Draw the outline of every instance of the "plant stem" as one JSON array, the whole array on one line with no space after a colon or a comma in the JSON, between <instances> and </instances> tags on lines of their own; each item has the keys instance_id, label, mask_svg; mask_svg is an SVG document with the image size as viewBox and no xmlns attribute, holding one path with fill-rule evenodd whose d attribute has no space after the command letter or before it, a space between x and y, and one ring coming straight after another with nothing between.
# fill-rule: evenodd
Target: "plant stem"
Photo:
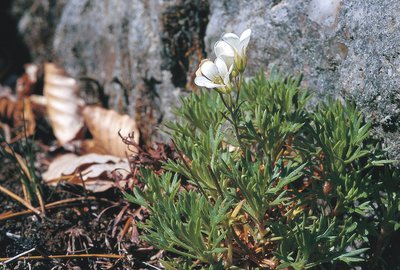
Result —
<instances>
[{"instance_id":1,"label":"plant stem","mask_svg":"<svg viewBox=\"0 0 400 270\"><path fill-rule=\"evenodd\" d=\"M239 129L238 121L236 113L237 107L236 109L237 104L232 104L233 102L231 95L230 98L231 104L228 104L224 98L223 94L221 93L219 93L220 96L225 106L228 110L231 116L231 121L229 121L233 124L234 128L235 135L238 141L240 147L243 153L247 152L244 150L246 150L240 136Z\"/></svg>"},{"instance_id":2,"label":"plant stem","mask_svg":"<svg viewBox=\"0 0 400 270\"><path fill-rule=\"evenodd\" d=\"M249 256L250 260L259 265L262 265L262 263L261 261L254 252L255 251L250 250L246 244L242 242L242 241L237 235L235 231L233 226L230 226L231 232L232 235L237 244L245 251L248 256Z\"/></svg>"},{"instance_id":3,"label":"plant stem","mask_svg":"<svg viewBox=\"0 0 400 270\"><path fill-rule=\"evenodd\" d=\"M266 229L265 231L264 223L265 222L261 221L258 223L257 224L259 231L259 235L261 241L265 236L267 233Z\"/></svg>"},{"instance_id":4,"label":"plant stem","mask_svg":"<svg viewBox=\"0 0 400 270\"><path fill-rule=\"evenodd\" d=\"M211 175L211 177L215 185L218 192L223 199L224 197L224 195L220 186L218 182L218 180L210 165L208 165L208 169Z\"/></svg>"},{"instance_id":5,"label":"plant stem","mask_svg":"<svg viewBox=\"0 0 400 270\"><path fill-rule=\"evenodd\" d=\"M45 215L45 204L42 196L38 186L36 184L35 189L36 193L39 203L42 214Z\"/></svg>"},{"instance_id":6,"label":"plant stem","mask_svg":"<svg viewBox=\"0 0 400 270\"><path fill-rule=\"evenodd\" d=\"M382 253L384 245L387 235L387 228L387 224L383 223L384 224L380 224L380 232L378 236L376 241L375 248L373 251L373 254L370 260L369 259L370 263L368 269L368 270L373 269L375 269Z\"/></svg>"},{"instance_id":7,"label":"plant stem","mask_svg":"<svg viewBox=\"0 0 400 270\"><path fill-rule=\"evenodd\" d=\"M236 83L237 92L235 105L236 103L236 105L240 103L239 102L240 91L243 79L243 75L241 72L239 75L239 81L240 82Z\"/></svg>"},{"instance_id":8,"label":"plant stem","mask_svg":"<svg viewBox=\"0 0 400 270\"><path fill-rule=\"evenodd\" d=\"M198 187L200 191L206 199L208 197L197 178L197 177L192 171L189 165L184 158L177 145L174 140L171 139L171 140L175 147L177 151L177 152L181 159L184 165L190 174L192 175L193 179Z\"/></svg>"},{"instance_id":9,"label":"plant stem","mask_svg":"<svg viewBox=\"0 0 400 270\"><path fill-rule=\"evenodd\" d=\"M226 263L228 267L232 265L233 263L233 245L232 240L229 232L227 235L226 242L227 240L227 247L228 249Z\"/></svg>"},{"instance_id":10,"label":"plant stem","mask_svg":"<svg viewBox=\"0 0 400 270\"><path fill-rule=\"evenodd\" d=\"M19 174L21 175L21 185L25 200L31 202L31 198L30 194L31 194L28 184L26 181L25 177L29 177L29 171L22 157L14 151L12 147L6 142L4 141L1 146L5 151L7 153L11 156L9 157L15 160L14 161L20 166Z\"/></svg>"}]
</instances>

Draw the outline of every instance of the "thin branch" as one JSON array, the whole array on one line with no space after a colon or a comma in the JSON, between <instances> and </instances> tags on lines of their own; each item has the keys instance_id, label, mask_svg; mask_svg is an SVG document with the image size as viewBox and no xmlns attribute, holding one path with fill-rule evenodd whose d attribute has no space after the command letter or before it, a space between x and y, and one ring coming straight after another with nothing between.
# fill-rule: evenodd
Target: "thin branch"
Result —
<instances>
[{"instance_id":1,"label":"thin branch","mask_svg":"<svg viewBox=\"0 0 400 270\"><path fill-rule=\"evenodd\" d=\"M39 203L42 214L45 215L45 204L43 198L39 189L38 185L35 182L35 190Z\"/></svg>"},{"instance_id":2,"label":"thin branch","mask_svg":"<svg viewBox=\"0 0 400 270\"><path fill-rule=\"evenodd\" d=\"M5 264L4 265L13 261L17 260L21 257L30 253L36 250L36 248L31 248L33 249L28 250L17 255L13 257L7 258L8 259L4 258L5 259L7 259L1 264Z\"/></svg>"},{"instance_id":3,"label":"thin branch","mask_svg":"<svg viewBox=\"0 0 400 270\"><path fill-rule=\"evenodd\" d=\"M45 209L50 209L59 207L72 203L80 201L91 200L108 202L109 203L113 203L113 202L106 199L94 197L95 196L91 196L87 197L81 197L73 198L62 200L45 205ZM34 212L33 210L26 210L21 212L11 213L7 214L7 213L0 214L0 221L20 216L30 214ZM38 211L39 209L37 208L33 208Z\"/></svg>"},{"instance_id":4,"label":"thin branch","mask_svg":"<svg viewBox=\"0 0 400 270\"><path fill-rule=\"evenodd\" d=\"M1 192L10 197L16 201L20 203L37 215L40 216L43 214L37 209L33 207L30 203L26 201L16 194L4 187L0 185L0 192Z\"/></svg>"},{"instance_id":5,"label":"thin branch","mask_svg":"<svg viewBox=\"0 0 400 270\"><path fill-rule=\"evenodd\" d=\"M16 259L21 260L37 260L56 259L68 259L89 258L99 258L120 259L125 259L126 257L122 255L114 254L72 254L68 255L50 255L46 257L44 256L31 256L19 257ZM0 258L0 262L4 262L9 260L12 258Z\"/></svg>"}]
</instances>

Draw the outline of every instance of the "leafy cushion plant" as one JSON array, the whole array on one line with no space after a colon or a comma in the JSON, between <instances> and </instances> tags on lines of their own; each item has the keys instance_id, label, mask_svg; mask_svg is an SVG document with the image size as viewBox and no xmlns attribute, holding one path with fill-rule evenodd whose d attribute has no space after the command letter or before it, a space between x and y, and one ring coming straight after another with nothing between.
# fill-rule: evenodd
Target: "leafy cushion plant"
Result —
<instances>
[{"instance_id":1,"label":"leafy cushion plant","mask_svg":"<svg viewBox=\"0 0 400 270\"><path fill-rule=\"evenodd\" d=\"M372 268L384 264L381 259L391 234L399 229L399 193L400 175L383 156L380 144L370 136L370 124L355 107L353 103L330 100L323 102L311 110L306 109L310 94L300 87L300 78L283 77L272 69L268 78L262 71L253 79L244 80L240 71L237 76L230 75L232 81L230 85L218 86L216 91L201 91L182 100L182 106L176 110L177 121L168 124L167 129L180 158L168 161L164 166L165 172L159 176L147 169L142 169L140 180L145 188L134 187L133 194L126 194L127 200L148 208L150 215L146 222L140 225L144 232L143 239L155 246L176 255L162 262L165 269L343 269L368 265Z\"/></svg>"}]
</instances>

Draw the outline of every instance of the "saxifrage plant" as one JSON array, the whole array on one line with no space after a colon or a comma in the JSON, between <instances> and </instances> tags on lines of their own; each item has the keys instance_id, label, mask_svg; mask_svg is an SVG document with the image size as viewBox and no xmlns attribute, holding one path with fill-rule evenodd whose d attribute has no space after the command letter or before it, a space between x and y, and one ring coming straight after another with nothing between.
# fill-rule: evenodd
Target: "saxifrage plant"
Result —
<instances>
[{"instance_id":1,"label":"saxifrage plant","mask_svg":"<svg viewBox=\"0 0 400 270\"><path fill-rule=\"evenodd\" d=\"M382 153L380 144L370 136L370 125L352 103L329 100L320 104L311 110L305 109L311 95L300 87L300 78L284 77L272 69L268 78L262 71L255 78L244 80L243 75L247 62L246 51L252 30L247 30L239 37L231 33L225 34L215 47L216 61L202 60L194 83L216 91L202 91L183 99L181 107L176 110L178 121L167 124L167 130L180 156L177 160L170 160L164 165L165 173L157 175L146 169L142 169L140 180L145 188L134 187L133 194L126 194L127 199L148 209L151 215L142 226L144 240L175 255L163 261L165 269L343 269L359 266L385 269L381 256L388 244L389 236L400 228L399 217L399 171L392 168Z\"/></svg>"}]
</instances>

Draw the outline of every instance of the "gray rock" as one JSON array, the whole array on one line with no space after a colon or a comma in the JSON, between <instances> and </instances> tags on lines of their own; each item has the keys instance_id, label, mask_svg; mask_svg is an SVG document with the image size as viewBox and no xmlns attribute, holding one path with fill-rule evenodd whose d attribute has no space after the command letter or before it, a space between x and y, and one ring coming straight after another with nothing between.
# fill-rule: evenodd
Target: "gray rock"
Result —
<instances>
[{"instance_id":1,"label":"gray rock","mask_svg":"<svg viewBox=\"0 0 400 270\"><path fill-rule=\"evenodd\" d=\"M96 94L101 93L107 100L107 105L121 113L128 113L136 117L143 129L142 121L146 121L146 128L153 129L162 113L164 99L160 84L166 89L175 89L169 79L163 81L163 74L161 70L161 57L160 22L159 18L160 10L164 8L156 1L94 1L70 0L66 5L56 30L53 49L55 56L55 61L62 65L70 75L81 79L86 82L96 82L97 88L87 92L85 98L86 102L96 101Z\"/></svg>"},{"instance_id":2,"label":"gray rock","mask_svg":"<svg viewBox=\"0 0 400 270\"><path fill-rule=\"evenodd\" d=\"M248 51L249 60L247 74L252 75L262 67L276 66L285 73L304 75L303 85L315 92L315 100L329 96L342 97L351 96L374 123L375 134L384 139L392 158L400 159L400 143L397 139L400 134L400 30L400 1L396 0L302 0L256 0L252 1L230 0L132 0L110 1L64 0L61 6L43 13L52 19L48 25L34 16L36 11L20 12L20 29L35 55L42 59L49 55L68 70L73 76L82 78L86 102L100 102L119 111L134 115L141 124L146 139L154 135L154 128L164 119L171 119L171 107L178 104L178 97L184 94L184 90L192 87L193 74L200 59L206 56L213 57L212 48L223 32L234 32L239 34L246 28L252 28L253 32ZM49 27L50 31L44 46L35 35L29 35L30 23L34 29L33 33L42 33L44 27ZM44 7L52 1L40 0ZM38 17L45 16L39 12Z\"/></svg>"},{"instance_id":3,"label":"gray rock","mask_svg":"<svg viewBox=\"0 0 400 270\"><path fill-rule=\"evenodd\" d=\"M342 32L347 34L347 41L349 45L349 54L339 70L340 78L340 87L347 93L354 97L366 114L375 124L375 131L378 136L383 138L392 158L400 160L400 55L400 1L394 0L375 1L371 0L365 1L360 0L344 4L340 19L344 21Z\"/></svg>"},{"instance_id":4,"label":"gray rock","mask_svg":"<svg viewBox=\"0 0 400 270\"><path fill-rule=\"evenodd\" d=\"M304 77L303 85L314 92L317 100L327 96L344 97L349 96L354 98L367 117L373 121L375 134L384 140L391 158L400 159L400 141L395 139L400 135L400 29L399 23L400 11L400 0L354 0L350 1L330 0L308 0L302 1L290 0L241 1L237 0L210 0L211 15L206 34L207 51L211 53L214 42L219 39L223 31L240 33L249 26L253 31L252 38L249 48L249 65L248 74L252 75L262 66L276 66L285 73L292 74L302 73Z\"/></svg>"},{"instance_id":5,"label":"gray rock","mask_svg":"<svg viewBox=\"0 0 400 270\"><path fill-rule=\"evenodd\" d=\"M185 86L190 86L192 74L199 62L204 56L204 45L203 38L208 19L208 2L201 0L170 1L144 0L105 1L70 0L65 5L54 35L52 52L54 61L63 66L70 75L81 79L84 90L82 94L87 103L101 103L122 113L133 115L140 126L144 141L149 142L162 134L154 131L162 120L170 120L172 116L172 108L179 103L179 99Z\"/></svg>"},{"instance_id":6,"label":"gray rock","mask_svg":"<svg viewBox=\"0 0 400 270\"><path fill-rule=\"evenodd\" d=\"M207 29L206 44L209 52L211 52L212 45L220 36L222 31L240 33L247 28L252 28L252 38L248 52L249 56L249 65L248 74L252 75L259 70L259 67L276 66L285 73L298 74L302 73L305 79L303 84L316 92L316 96L337 95L336 84L338 77L337 67L345 59L347 52L347 47L340 38L336 36L336 30L337 2L332 3L333 10L322 14L319 9L324 8L317 4L325 1L298 1L294 0L282 1L218 1L211 1L211 18Z\"/></svg>"},{"instance_id":7,"label":"gray rock","mask_svg":"<svg viewBox=\"0 0 400 270\"><path fill-rule=\"evenodd\" d=\"M18 29L24 41L29 48L33 61L40 63L52 60L53 37L64 7L67 0L59 0L55 1L49 0L13 0L11 13L18 19Z\"/></svg>"}]
</instances>

